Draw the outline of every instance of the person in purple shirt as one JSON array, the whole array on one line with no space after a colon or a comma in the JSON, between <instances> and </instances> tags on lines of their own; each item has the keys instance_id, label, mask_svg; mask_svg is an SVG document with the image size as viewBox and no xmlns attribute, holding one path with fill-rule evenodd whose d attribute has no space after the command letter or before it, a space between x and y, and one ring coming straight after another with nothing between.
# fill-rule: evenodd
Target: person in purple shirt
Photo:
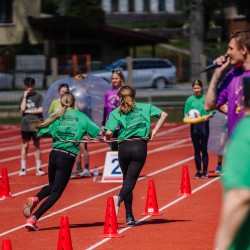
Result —
<instances>
[{"instance_id":1,"label":"person in purple shirt","mask_svg":"<svg viewBox=\"0 0 250 250\"><path fill-rule=\"evenodd\" d=\"M113 72L112 70L112 75L111 82L112 86L106 92L104 98L104 108L102 126L101 128L103 132L104 130L104 126L105 126L111 112L120 105L120 100L117 94L120 88L120 87L124 86L125 82L124 76L120 70L114 70ZM112 151L118 151L118 146L117 142L111 142L110 145ZM113 137L116 138L117 138L118 135L117 130L113 133Z\"/></svg>"},{"instance_id":2,"label":"person in purple shirt","mask_svg":"<svg viewBox=\"0 0 250 250\"><path fill-rule=\"evenodd\" d=\"M220 109L220 107L227 103L228 105L228 110L227 114L228 118L228 136L230 137L232 133L233 129L238 122L243 116L245 111L243 101L244 101L243 90L243 79L250 76L250 30L245 31L240 31L233 33L230 37L226 54L220 56L213 62L219 65L214 71L206 96L204 106L206 110ZM219 83L223 72L230 64L236 66L228 72L225 76L220 85Z\"/></svg>"}]
</instances>

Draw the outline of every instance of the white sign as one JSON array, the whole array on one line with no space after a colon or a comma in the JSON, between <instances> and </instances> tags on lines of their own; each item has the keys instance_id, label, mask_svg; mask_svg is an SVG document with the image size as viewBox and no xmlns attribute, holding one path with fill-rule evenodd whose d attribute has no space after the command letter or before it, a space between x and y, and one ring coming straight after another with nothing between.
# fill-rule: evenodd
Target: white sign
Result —
<instances>
[{"instance_id":1,"label":"white sign","mask_svg":"<svg viewBox=\"0 0 250 250\"><path fill-rule=\"evenodd\" d=\"M111 151L106 153L106 156L104 168L102 179L102 182L122 182L123 180L123 178L119 163L118 158L118 151Z\"/></svg>"}]
</instances>

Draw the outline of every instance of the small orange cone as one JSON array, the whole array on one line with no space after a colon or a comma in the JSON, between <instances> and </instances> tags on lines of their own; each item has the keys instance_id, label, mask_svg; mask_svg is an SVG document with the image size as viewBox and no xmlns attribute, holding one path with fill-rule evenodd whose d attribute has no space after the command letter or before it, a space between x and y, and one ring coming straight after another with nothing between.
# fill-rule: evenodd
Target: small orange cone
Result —
<instances>
[{"instance_id":1,"label":"small orange cone","mask_svg":"<svg viewBox=\"0 0 250 250\"><path fill-rule=\"evenodd\" d=\"M151 179L149 181L147 194L147 198L146 202L145 211L142 215L161 215L163 214L159 212L155 188L154 181L155 180Z\"/></svg>"},{"instance_id":2,"label":"small orange cone","mask_svg":"<svg viewBox=\"0 0 250 250\"><path fill-rule=\"evenodd\" d=\"M2 246L2 250L12 250L11 242L10 239L5 239L4 241L3 239Z\"/></svg>"},{"instance_id":3,"label":"small orange cone","mask_svg":"<svg viewBox=\"0 0 250 250\"><path fill-rule=\"evenodd\" d=\"M1 198L12 198L11 194L10 193L9 181L8 177L7 168L2 168L2 176L0 192Z\"/></svg>"},{"instance_id":4,"label":"small orange cone","mask_svg":"<svg viewBox=\"0 0 250 250\"><path fill-rule=\"evenodd\" d=\"M66 216L62 216L61 219L60 224L60 228L58 242L58 250L71 250L73 249L72 246L70 231L69 226L68 217Z\"/></svg>"},{"instance_id":5,"label":"small orange cone","mask_svg":"<svg viewBox=\"0 0 250 250\"><path fill-rule=\"evenodd\" d=\"M118 229L116 213L115 210L113 197L108 197L106 210L106 214L104 226L104 233L99 237L106 238L119 238L124 237L118 233Z\"/></svg>"},{"instance_id":6,"label":"small orange cone","mask_svg":"<svg viewBox=\"0 0 250 250\"><path fill-rule=\"evenodd\" d=\"M179 193L179 196L190 196L192 195L191 191L191 187L189 177L188 166L186 165L184 165L182 169L182 176L181 185Z\"/></svg>"}]
</instances>

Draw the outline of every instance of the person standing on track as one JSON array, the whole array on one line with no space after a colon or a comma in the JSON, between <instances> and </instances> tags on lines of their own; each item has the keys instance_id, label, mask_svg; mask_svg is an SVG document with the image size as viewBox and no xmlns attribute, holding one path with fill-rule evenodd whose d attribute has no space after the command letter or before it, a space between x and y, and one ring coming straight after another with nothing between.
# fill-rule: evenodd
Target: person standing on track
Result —
<instances>
[{"instance_id":1,"label":"person standing on track","mask_svg":"<svg viewBox=\"0 0 250 250\"><path fill-rule=\"evenodd\" d=\"M43 100L42 95L35 91L35 79L30 77L26 77L23 81L24 81L25 89L23 95L20 100L19 104L19 108L22 115L21 124L22 145L21 150L21 169L18 176L26 176L26 166L27 154L29 146L29 142L32 137L35 149L36 169L36 175L41 176L46 174L41 168L41 160L40 139L37 135L35 131L30 128L30 125L34 122L42 118L42 111L43 113L42 104Z\"/></svg>"},{"instance_id":2,"label":"person standing on track","mask_svg":"<svg viewBox=\"0 0 250 250\"><path fill-rule=\"evenodd\" d=\"M61 104L62 108L44 121L34 124L33 127L38 130L38 136L52 136L54 139L49 157L48 172L49 184L45 186L33 197L28 197L23 208L23 213L26 218L28 218L25 225L26 228L33 231L38 230L36 223L43 214L57 202L67 185L70 178L73 166L75 162L75 158L79 151L79 143L75 142L71 142L71 140L81 140L86 132L93 137L97 136L99 133L101 136L101 129L86 116L86 115L79 111L74 109L75 105L75 99L72 93L66 92L61 97ZM47 198L36 211L32 216L32 211L42 199Z\"/></svg>"},{"instance_id":3,"label":"person standing on track","mask_svg":"<svg viewBox=\"0 0 250 250\"><path fill-rule=\"evenodd\" d=\"M137 180L146 160L147 152L147 147L148 137L152 140L163 124L168 115L158 108L150 104L135 103L135 90L129 86L124 86L119 89L118 94L121 105L111 112L105 127L107 140L111 139L114 131L116 130L117 126L121 126L118 132L118 139L123 141L119 143L118 150L118 159L123 175L123 185L118 196L113 196L116 212L117 215L121 202L124 201L126 212L126 223L129 225L133 225L135 221L132 210L133 190L136 184ZM150 117L152 116L158 117L159 119L151 133L150 132ZM128 140L132 138L135 140Z\"/></svg>"},{"instance_id":4,"label":"person standing on track","mask_svg":"<svg viewBox=\"0 0 250 250\"><path fill-rule=\"evenodd\" d=\"M250 77L250 30L245 31L241 31L233 33L230 38L226 55L223 55L217 58L214 62L221 66L215 69L206 94L205 103L205 109L208 110L218 109L224 104L228 103L228 110L227 114L228 118L227 122L228 132L229 139L234 127L237 123L244 115L244 107L242 95L243 85L243 78ZM236 66L228 72L223 79L221 84L220 81L223 72L230 64Z\"/></svg>"},{"instance_id":5,"label":"person standing on track","mask_svg":"<svg viewBox=\"0 0 250 250\"><path fill-rule=\"evenodd\" d=\"M120 87L124 86L125 82L124 76L122 72L119 70L113 70L112 72L112 76L111 81L112 87L107 90L104 97L104 109L103 114L102 129L104 132L104 128L107 121L111 112L120 105L120 100L117 94L120 88ZM111 142L110 145L112 151L117 151L118 149L118 143L116 142ZM113 132L113 137L117 138L119 127Z\"/></svg>"},{"instance_id":6,"label":"person standing on track","mask_svg":"<svg viewBox=\"0 0 250 250\"><path fill-rule=\"evenodd\" d=\"M196 173L194 178L208 178L207 169L208 171L208 165L209 159L207 145L208 147L209 129L209 119L214 115L204 109L204 104L205 94L203 94L203 86L201 81L197 79L193 81L192 85L193 91L193 95L189 96L185 103L184 112L184 116L187 116L189 110L194 109L198 110L201 116L205 116L205 121L190 125L190 132L194 150L194 156L196 168ZM201 169L203 165L203 170Z\"/></svg>"},{"instance_id":7,"label":"person standing on track","mask_svg":"<svg viewBox=\"0 0 250 250\"><path fill-rule=\"evenodd\" d=\"M250 135L249 131L250 123L250 78L246 82L244 81L243 91L244 93L245 115L236 125L230 138L226 149L224 165L224 175L222 176L222 180L224 188L223 202L221 212L221 216L214 249L217 250L250 249L250 177L250 160L249 156L250 148Z\"/></svg>"}]
</instances>

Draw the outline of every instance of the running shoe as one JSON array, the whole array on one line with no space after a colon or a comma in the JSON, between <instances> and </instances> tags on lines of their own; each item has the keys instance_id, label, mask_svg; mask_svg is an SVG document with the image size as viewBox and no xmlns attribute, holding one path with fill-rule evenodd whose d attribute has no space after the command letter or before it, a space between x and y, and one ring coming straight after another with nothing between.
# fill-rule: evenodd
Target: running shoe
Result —
<instances>
[{"instance_id":1,"label":"running shoe","mask_svg":"<svg viewBox=\"0 0 250 250\"><path fill-rule=\"evenodd\" d=\"M79 176L79 174L80 174L84 171L82 169L78 170L80 169L76 169L72 171L70 179L71 178L75 178Z\"/></svg>"},{"instance_id":2,"label":"running shoe","mask_svg":"<svg viewBox=\"0 0 250 250\"><path fill-rule=\"evenodd\" d=\"M44 171L40 168L36 170L36 176L42 176L46 175L46 172Z\"/></svg>"},{"instance_id":3,"label":"running shoe","mask_svg":"<svg viewBox=\"0 0 250 250\"><path fill-rule=\"evenodd\" d=\"M201 172L198 171L193 178L197 179L202 177L200 176L202 175Z\"/></svg>"},{"instance_id":4,"label":"running shoe","mask_svg":"<svg viewBox=\"0 0 250 250\"><path fill-rule=\"evenodd\" d=\"M38 202L38 197L30 197L26 199L26 202L23 208L23 215L27 218L29 218L31 216L33 209L37 206Z\"/></svg>"},{"instance_id":5,"label":"running shoe","mask_svg":"<svg viewBox=\"0 0 250 250\"><path fill-rule=\"evenodd\" d=\"M117 213L118 215L120 205L119 196L113 196L114 204L116 215L117 217Z\"/></svg>"},{"instance_id":6,"label":"running shoe","mask_svg":"<svg viewBox=\"0 0 250 250\"><path fill-rule=\"evenodd\" d=\"M84 169L81 173L77 174L81 177L91 177L91 174L89 170L88 169Z\"/></svg>"},{"instance_id":7,"label":"running shoe","mask_svg":"<svg viewBox=\"0 0 250 250\"><path fill-rule=\"evenodd\" d=\"M126 217L126 224L129 225L134 225L135 224L135 220L133 214L131 213L132 214L127 214Z\"/></svg>"},{"instance_id":8,"label":"running shoe","mask_svg":"<svg viewBox=\"0 0 250 250\"><path fill-rule=\"evenodd\" d=\"M19 176L26 176L26 169L21 169L19 173Z\"/></svg>"},{"instance_id":9,"label":"running shoe","mask_svg":"<svg viewBox=\"0 0 250 250\"><path fill-rule=\"evenodd\" d=\"M222 166L220 165L219 164L216 168L215 173L219 174L220 173L222 172Z\"/></svg>"},{"instance_id":10,"label":"running shoe","mask_svg":"<svg viewBox=\"0 0 250 250\"><path fill-rule=\"evenodd\" d=\"M201 178L204 178L202 179L207 178L208 178L208 175L206 171L205 171L201 174Z\"/></svg>"},{"instance_id":11,"label":"running shoe","mask_svg":"<svg viewBox=\"0 0 250 250\"><path fill-rule=\"evenodd\" d=\"M37 226L36 225L36 221L37 221L35 217L36 216L32 216L28 218L25 225L25 228L29 230L30 231L37 231L39 230Z\"/></svg>"}]
</instances>

